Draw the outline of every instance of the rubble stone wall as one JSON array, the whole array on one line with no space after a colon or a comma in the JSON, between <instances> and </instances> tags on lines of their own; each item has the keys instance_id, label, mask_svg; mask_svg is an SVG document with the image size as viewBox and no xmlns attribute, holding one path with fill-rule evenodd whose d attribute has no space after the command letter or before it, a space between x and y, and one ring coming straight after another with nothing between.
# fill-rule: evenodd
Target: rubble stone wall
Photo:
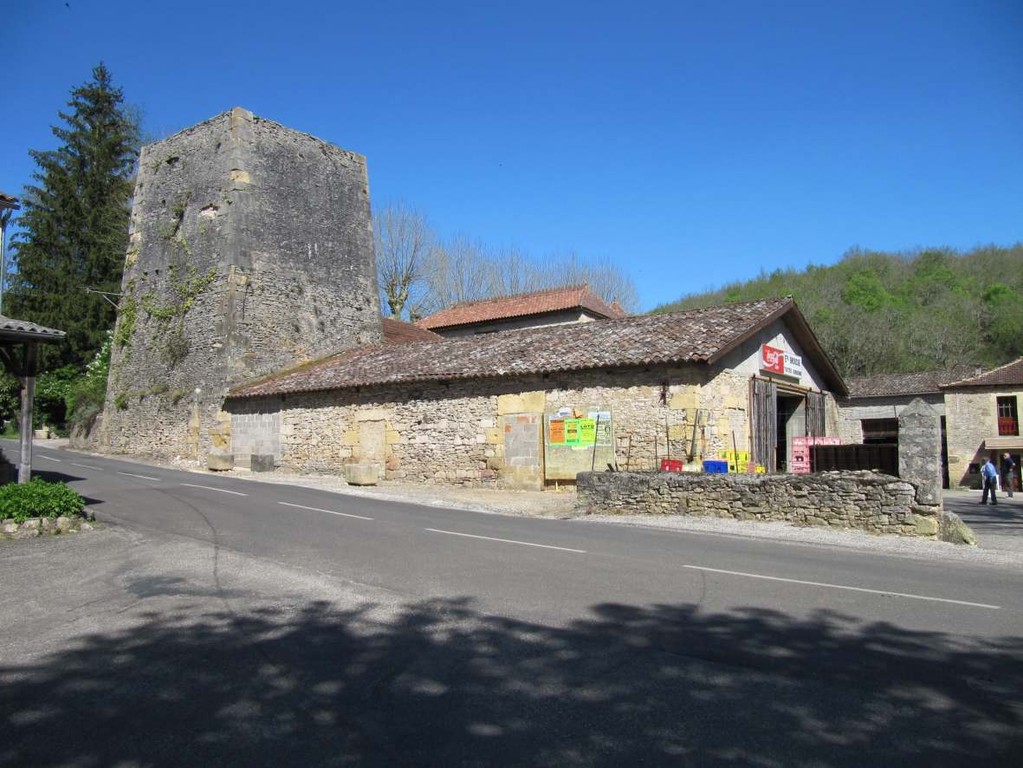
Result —
<instances>
[{"instance_id":1,"label":"rubble stone wall","mask_svg":"<svg viewBox=\"0 0 1023 768\"><path fill-rule=\"evenodd\" d=\"M799 475L744 475L722 474L594 472L580 474L577 479L578 504L591 514L626 514L685 515L765 521L783 521L797 525L855 529L875 534L892 534L938 538L941 506L918 503L914 485L894 477L871 472L830 472Z\"/></svg>"},{"instance_id":2,"label":"rubble stone wall","mask_svg":"<svg viewBox=\"0 0 1023 768\"><path fill-rule=\"evenodd\" d=\"M221 408L228 386L324 355L382 340L365 158L237 108L143 148L140 158L103 421L96 438L102 451L194 457L225 450L227 425Z\"/></svg>"}]
</instances>

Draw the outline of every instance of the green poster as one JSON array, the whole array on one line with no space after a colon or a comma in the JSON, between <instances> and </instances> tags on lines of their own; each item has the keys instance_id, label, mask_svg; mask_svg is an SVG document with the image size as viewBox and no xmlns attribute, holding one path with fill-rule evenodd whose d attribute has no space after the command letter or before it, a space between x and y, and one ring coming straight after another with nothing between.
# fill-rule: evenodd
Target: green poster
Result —
<instances>
[{"instance_id":1,"label":"green poster","mask_svg":"<svg viewBox=\"0 0 1023 768\"><path fill-rule=\"evenodd\" d=\"M594 419L579 419L579 444L584 445L594 445L596 441L596 423Z\"/></svg>"}]
</instances>

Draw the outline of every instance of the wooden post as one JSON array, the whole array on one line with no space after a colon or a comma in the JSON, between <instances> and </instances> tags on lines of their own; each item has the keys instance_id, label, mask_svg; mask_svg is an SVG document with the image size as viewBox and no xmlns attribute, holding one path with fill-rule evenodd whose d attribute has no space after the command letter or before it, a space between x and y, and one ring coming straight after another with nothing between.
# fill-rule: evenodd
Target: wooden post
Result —
<instances>
[{"instance_id":1,"label":"wooden post","mask_svg":"<svg viewBox=\"0 0 1023 768\"><path fill-rule=\"evenodd\" d=\"M24 345L23 370L21 380L20 456L18 475L18 483L28 483L31 478L32 450L33 440L32 413L33 408L37 349L37 343L29 342Z\"/></svg>"}]
</instances>

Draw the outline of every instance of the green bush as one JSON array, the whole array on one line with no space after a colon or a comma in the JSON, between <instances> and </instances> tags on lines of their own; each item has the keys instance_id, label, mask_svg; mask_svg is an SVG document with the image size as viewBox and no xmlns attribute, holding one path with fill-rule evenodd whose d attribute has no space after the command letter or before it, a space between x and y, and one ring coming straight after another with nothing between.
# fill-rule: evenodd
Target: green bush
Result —
<instances>
[{"instance_id":1,"label":"green bush","mask_svg":"<svg viewBox=\"0 0 1023 768\"><path fill-rule=\"evenodd\" d=\"M13 519L19 523L31 518L70 516L80 515L85 506L84 498L63 483L52 483L36 478L25 484L9 483L0 487L0 519Z\"/></svg>"}]
</instances>

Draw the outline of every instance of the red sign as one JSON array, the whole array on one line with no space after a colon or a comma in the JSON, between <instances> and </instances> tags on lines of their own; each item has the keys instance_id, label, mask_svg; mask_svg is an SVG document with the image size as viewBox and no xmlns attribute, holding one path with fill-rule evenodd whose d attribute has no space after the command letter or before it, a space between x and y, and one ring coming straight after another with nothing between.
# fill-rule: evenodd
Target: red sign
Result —
<instances>
[{"instance_id":1,"label":"red sign","mask_svg":"<svg viewBox=\"0 0 1023 768\"><path fill-rule=\"evenodd\" d=\"M762 358L761 365L762 370L774 373L781 374L785 374L785 354L784 350L772 347L766 344L762 346L761 354Z\"/></svg>"}]
</instances>

